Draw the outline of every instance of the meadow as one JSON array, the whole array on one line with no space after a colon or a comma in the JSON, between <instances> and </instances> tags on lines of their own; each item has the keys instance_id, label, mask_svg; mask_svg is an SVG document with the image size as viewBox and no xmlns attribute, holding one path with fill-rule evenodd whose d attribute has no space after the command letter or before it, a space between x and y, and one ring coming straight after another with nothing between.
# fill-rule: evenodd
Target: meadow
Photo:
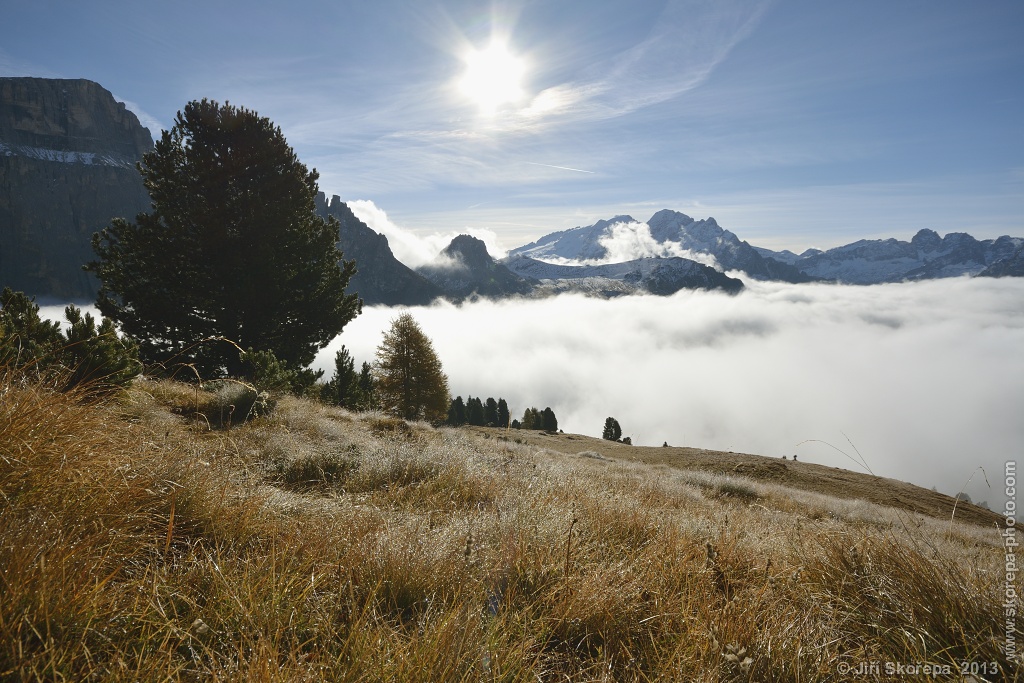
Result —
<instances>
[{"instance_id":1,"label":"meadow","mask_svg":"<svg viewBox=\"0 0 1024 683\"><path fill-rule=\"evenodd\" d=\"M1003 654L1003 551L995 524L928 515L732 471L643 461L658 448L635 448L629 458L582 437L523 435L499 429L440 429L372 413L355 413L284 395L268 415L245 421L239 407L244 389L229 383L203 386L140 379L125 393L100 399L57 393L6 373L0 389L0 679L146 681L769 681L889 680L883 664L974 668L974 680L1013 680L1017 672Z\"/></svg>"}]
</instances>

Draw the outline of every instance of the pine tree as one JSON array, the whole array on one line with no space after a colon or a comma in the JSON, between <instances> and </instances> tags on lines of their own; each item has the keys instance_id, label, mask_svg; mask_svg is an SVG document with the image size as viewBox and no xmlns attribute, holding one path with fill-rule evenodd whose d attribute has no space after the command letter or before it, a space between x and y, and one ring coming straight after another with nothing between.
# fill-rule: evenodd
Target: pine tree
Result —
<instances>
[{"instance_id":1,"label":"pine tree","mask_svg":"<svg viewBox=\"0 0 1024 683\"><path fill-rule=\"evenodd\" d=\"M374 368L377 396L385 412L407 419L422 419L436 423L444 422L449 406L448 382L432 344L410 314L406 313L396 318L377 350L377 358Z\"/></svg>"},{"instance_id":2,"label":"pine tree","mask_svg":"<svg viewBox=\"0 0 1024 683\"><path fill-rule=\"evenodd\" d=\"M620 439L622 432L621 428L617 420L612 417L608 417L605 422L602 438L606 440L617 441Z\"/></svg>"},{"instance_id":3,"label":"pine tree","mask_svg":"<svg viewBox=\"0 0 1024 683\"><path fill-rule=\"evenodd\" d=\"M510 422L510 412L505 399L499 397L497 412L497 425L504 428L509 426Z\"/></svg>"},{"instance_id":4,"label":"pine tree","mask_svg":"<svg viewBox=\"0 0 1024 683\"><path fill-rule=\"evenodd\" d=\"M532 407L525 410L521 424L523 429L543 430L545 429L544 414L535 407Z\"/></svg>"},{"instance_id":5,"label":"pine tree","mask_svg":"<svg viewBox=\"0 0 1024 683\"><path fill-rule=\"evenodd\" d=\"M446 422L449 426L460 426L466 423L466 406L461 396L458 396L451 401Z\"/></svg>"},{"instance_id":6,"label":"pine tree","mask_svg":"<svg viewBox=\"0 0 1024 683\"><path fill-rule=\"evenodd\" d=\"M59 323L45 320L39 315L39 307L33 298L5 287L0 294L0 364L16 367L32 367L59 348L63 341Z\"/></svg>"},{"instance_id":7,"label":"pine tree","mask_svg":"<svg viewBox=\"0 0 1024 683\"><path fill-rule=\"evenodd\" d=\"M479 397L469 397L466 405L467 421L470 425L479 426L485 426L485 420L483 404Z\"/></svg>"},{"instance_id":8,"label":"pine tree","mask_svg":"<svg viewBox=\"0 0 1024 683\"><path fill-rule=\"evenodd\" d=\"M541 414L542 429L551 432L557 432L558 428L558 423L554 412L550 407L546 407Z\"/></svg>"},{"instance_id":9,"label":"pine tree","mask_svg":"<svg viewBox=\"0 0 1024 683\"><path fill-rule=\"evenodd\" d=\"M354 369L354 361L346 347L342 345L335 357L335 371L330 381L321 389L321 397L328 402L343 407L354 407L358 399L359 388L358 383L359 376Z\"/></svg>"},{"instance_id":10,"label":"pine tree","mask_svg":"<svg viewBox=\"0 0 1024 683\"><path fill-rule=\"evenodd\" d=\"M375 387L375 383L372 370L372 365L368 362L364 361L361 366L361 370L357 379L358 395L354 405L359 409L364 410L371 410L378 407Z\"/></svg>"},{"instance_id":11,"label":"pine tree","mask_svg":"<svg viewBox=\"0 0 1024 683\"><path fill-rule=\"evenodd\" d=\"M498 409L498 405L494 398L488 397L484 406L484 424L490 426L499 426Z\"/></svg>"},{"instance_id":12,"label":"pine tree","mask_svg":"<svg viewBox=\"0 0 1024 683\"><path fill-rule=\"evenodd\" d=\"M151 212L138 214L134 223L119 218L92 239L98 259L87 266L101 281L97 305L102 314L118 323L123 333L138 341L142 361L168 368L189 364L205 379L223 374L240 375L245 371L238 350L269 351L288 367L302 368L360 312L360 299L344 291L355 270L354 262L343 262L337 247L339 225L336 219L323 220L314 213L318 174L300 163L278 127L253 111L203 99L188 103L138 167L154 206Z\"/></svg>"}]
</instances>

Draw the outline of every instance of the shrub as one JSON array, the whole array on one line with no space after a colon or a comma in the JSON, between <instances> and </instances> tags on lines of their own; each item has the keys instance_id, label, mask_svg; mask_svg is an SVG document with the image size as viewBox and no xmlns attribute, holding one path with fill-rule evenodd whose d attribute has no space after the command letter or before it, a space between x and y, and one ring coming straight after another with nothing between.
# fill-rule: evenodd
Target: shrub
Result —
<instances>
[{"instance_id":1,"label":"shrub","mask_svg":"<svg viewBox=\"0 0 1024 683\"><path fill-rule=\"evenodd\" d=\"M61 334L59 323L42 320L33 298L6 287L0 295L0 363L50 382L63 391L85 386L91 394L129 385L141 371L137 347L133 342L118 337L112 320L103 318L98 328L92 315L70 305L64 310L69 329Z\"/></svg>"},{"instance_id":2,"label":"shrub","mask_svg":"<svg viewBox=\"0 0 1024 683\"><path fill-rule=\"evenodd\" d=\"M206 420L211 427L230 427L236 424L240 424L257 417L271 413L276 404L268 392L260 390L254 386L233 380L218 380L205 385L214 393L196 406L195 412Z\"/></svg>"},{"instance_id":3,"label":"shrub","mask_svg":"<svg viewBox=\"0 0 1024 683\"><path fill-rule=\"evenodd\" d=\"M248 379L260 390L271 392L289 391L297 395L307 394L324 372L320 371L315 372L304 368L296 369L279 360L272 351L250 349L241 356L244 377Z\"/></svg>"},{"instance_id":4,"label":"shrub","mask_svg":"<svg viewBox=\"0 0 1024 683\"><path fill-rule=\"evenodd\" d=\"M722 497L734 498L747 501L759 500L760 496L751 485L730 479L726 479L717 483L714 488L716 493Z\"/></svg>"}]
</instances>

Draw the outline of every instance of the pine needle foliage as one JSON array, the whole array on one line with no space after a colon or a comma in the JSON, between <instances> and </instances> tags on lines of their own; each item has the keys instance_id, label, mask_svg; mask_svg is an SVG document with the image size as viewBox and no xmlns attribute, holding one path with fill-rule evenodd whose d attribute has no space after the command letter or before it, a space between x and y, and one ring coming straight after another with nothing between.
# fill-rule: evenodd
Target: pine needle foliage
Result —
<instances>
[{"instance_id":1,"label":"pine needle foliage","mask_svg":"<svg viewBox=\"0 0 1024 683\"><path fill-rule=\"evenodd\" d=\"M35 301L23 293L4 288L0 295L0 364L34 378L45 380L64 392L83 386L91 393L101 393L129 384L141 371L136 345L119 337L111 320L102 318L98 326L92 316L71 305L65 308L66 331L62 332L59 323L42 319Z\"/></svg>"},{"instance_id":2,"label":"pine needle foliage","mask_svg":"<svg viewBox=\"0 0 1024 683\"><path fill-rule=\"evenodd\" d=\"M344 292L356 265L343 261L337 244L339 226L336 219L323 219L314 214L318 174L301 163L277 126L254 111L204 99L188 103L138 167L152 199L152 211L138 214L134 223L119 218L92 238L98 259L87 266L101 281L97 304L103 315L117 322L124 333L138 341L142 361L167 367L189 365L204 378L244 374L238 350L271 351L280 361L294 368L303 367L360 312L361 300Z\"/></svg>"},{"instance_id":3,"label":"pine needle foliage","mask_svg":"<svg viewBox=\"0 0 1024 683\"><path fill-rule=\"evenodd\" d=\"M431 342L410 314L401 315L393 321L377 351L374 369L377 398L384 411L407 420L425 420L435 423L443 422L447 416L450 401L447 377Z\"/></svg>"}]
</instances>

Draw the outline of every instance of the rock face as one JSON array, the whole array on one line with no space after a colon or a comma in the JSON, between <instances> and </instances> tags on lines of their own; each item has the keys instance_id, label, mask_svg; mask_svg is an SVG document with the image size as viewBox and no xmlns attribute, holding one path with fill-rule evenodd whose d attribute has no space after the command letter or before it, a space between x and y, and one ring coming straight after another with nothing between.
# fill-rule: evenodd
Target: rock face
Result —
<instances>
[{"instance_id":1,"label":"rock face","mask_svg":"<svg viewBox=\"0 0 1024 683\"><path fill-rule=\"evenodd\" d=\"M420 272L443 291L446 298L458 301L473 297L498 298L529 294L533 289L533 285L494 260L487 251L484 242L469 235L459 235L441 252L433 263L419 268Z\"/></svg>"},{"instance_id":2,"label":"rock face","mask_svg":"<svg viewBox=\"0 0 1024 683\"><path fill-rule=\"evenodd\" d=\"M979 277L1024 277L1024 245L1016 250L1016 252L1010 256L997 261L991 264L978 274Z\"/></svg>"},{"instance_id":3,"label":"rock face","mask_svg":"<svg viewBox=\"0 0 1024 683\"><path fill-rule=\"evenodd\" d=\"M347 260L356 260L357 274L352 278L346 291L350 293L357 293L366 305L426 305L443 294L441 289L397 260L391 250L386 237L374 231L356 217L345 203L335 194L329 204L321 191L316 198L316 212L323 217L334 216L339 220L340 225L338 245Z\"/></svg>"},{"instance_id":4,"label":"rock face","mask_svg":"<svg viewBox=\"0 0 1024 683\"><path fill-rule=\"evenodd\" d=\"M92 276L83 272L81 266L95 257L90 246L92 234L107 226L114 217L133 219L137 213L150 209L150 200L135 165L153 145L151 134L112 94L93 81L26 78L0 78L0 284L35 295L77 301L94 300L97 284Z\"/></svg>"}]
</instances>

